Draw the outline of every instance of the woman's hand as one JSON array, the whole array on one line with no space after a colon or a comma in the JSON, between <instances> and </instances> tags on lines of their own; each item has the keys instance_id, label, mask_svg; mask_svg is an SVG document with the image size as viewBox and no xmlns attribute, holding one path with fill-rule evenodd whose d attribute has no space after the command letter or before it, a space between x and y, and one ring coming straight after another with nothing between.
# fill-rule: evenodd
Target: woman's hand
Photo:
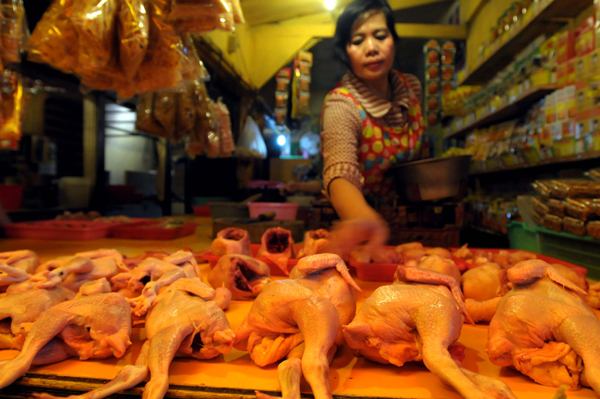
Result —
<instances>
[{"instance_id":1,"label":"woman's hand","mask_svg":"<svg viewBox=\"0 0 600 399\"><path fill-rule=\"evenodd\" d=\"M357 245L364 245L374 247L379 247L386 244L389 234L389 229L386 223L380 216L370 218L361 218L345 220L335 225L332 231L330 241L327 252L338 254L347 262L350 253Z\"/></svg>"},{"instance_id":2,"label":"woman's hand","mask_svg":"<svg viewBox=\"0 0 600 399\"><path fill-rule=\"evenodd\" d=\"M278 186L280 193L280 195L285 196L290 194L294 194L299 189L298 185L301 184L295 181L290 181L286 184L282 184Z\"/></svg>"}]
</instances>

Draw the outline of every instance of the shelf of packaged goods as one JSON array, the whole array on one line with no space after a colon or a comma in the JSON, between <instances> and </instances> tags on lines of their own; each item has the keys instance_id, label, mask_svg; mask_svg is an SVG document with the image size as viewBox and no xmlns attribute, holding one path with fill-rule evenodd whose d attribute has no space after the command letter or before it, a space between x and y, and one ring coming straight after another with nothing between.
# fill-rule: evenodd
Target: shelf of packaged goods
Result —
<instances>
[{"instance_id":1,"label":"shelf of packaged goods","mask_svg":"<svg viewBox=\"0 0 600 399\"><path fill-rule=\"evenodd\" d=\"M577 16L592 5L592 0L555 0L548 3L536 12L532 18L518 29L514 31L512 35L505 43L477 65L466 77L459 85L481 85L487 83L514 60L515 56L523 50L540 35L545 34L548 36L561 28L568 22L568 18L573 18Z\"/></svg>"},{"instance_id":2,"label":"shelf of packaged goods","mask_svg":"<svg viewBox=\"0 0 600 399\"><path fill-rule=\"evenodd\" d=\"M504 121L512 119L523 114L531 106L544 97L556 90L556 85L549 84L530 89L510 103L502 106L495 111L479 119L464 127L446 135L446 138L454 138L463 136L475 129L487 126Z\"/></svg>"},{"instance_id":3,"label":"shelf of packaged goods","mask_svg":"<svg viewBox=\"0 0 600 399\"><path fill-rule=\"evenodd\" d=\"M541 161L537 164L523 165L502 168L484 171L472 172L470 176L477 176L495 173L510 172L539 168L555 165L560 165L600 159L600 151L593 152L557 158L552 158L547 160Z\"/></svg>"}]
</instances>

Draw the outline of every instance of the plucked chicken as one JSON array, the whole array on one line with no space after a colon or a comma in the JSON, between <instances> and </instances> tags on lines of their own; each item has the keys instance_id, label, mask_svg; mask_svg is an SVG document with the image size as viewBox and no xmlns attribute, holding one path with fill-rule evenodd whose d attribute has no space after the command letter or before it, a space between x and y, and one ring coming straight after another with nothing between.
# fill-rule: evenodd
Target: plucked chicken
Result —
<instances>
[{"instance_id":1,"label":"plucked chicken","mask_svg":"<svg viewBox=\"0 0 600 399\"><path fill-rule=\"evenodd\" d=\"M242 350L247 350L255 363L262 367L273 363L287 356L287 360L279 364L278 371L283 397L293 399L300 399L300 375L303 374L310 385L316 399L332 398L329 380L329 364L338 346L343 343L342 325L349 323L354 316L356 309L356 302L353 289L360 290L349 274L347 267L339 256L331 254L321 254L300 259L297 265L292 271L288 280L277 280L268 284L256 299L249 313L236 332L237 337L235 348ZM258 394L257 398L266 398L268 395Z\"/></svg>"},{"instance_id":2,"label":"plucked chicken","mask_svg":"<svg viewBox=\"0 0 600 399\"><path fill-rule=\"evenodd\" d=\"M0 252L0 289L3 289L9 285L27 280L35 271L39 263L37 256L34 252L27 250L19 250L21 251Z\"/></svg>"},{"instance_id":3,"label":"plucked chicken","mask_svg":"<svg viewBox=\"0 0 600 399\"><path fill-rule=\"evenodd\" d=\"M350 256L351 260L358 263L368 263L391 264L400 264L402 261L402 256L393 249L384 248L380 247L358 246L351 251Z\"/></svg>"},{"instance_id":4,"label":"plucked chicken","mask_svg":"<svg viewBox=\"0 0 600 399\"><path fill-rule=\"evenodd\" d=\"M451 276L460 284L461 280L461 274L459 269L455 262L452 259L443 257L438 255L433 254L425 256L421 259L417 266L420 268L434 271ZM408 263L406 266L410 266Z\"/></svg>"},{"instance_id":5,"label":"plucked chicken","mask_svg":"<svg viewBox=\"0 0 600 399\"><path fill-rule=\"evenodd\" d=\"M46 289L31 289L27 290L0 298L0 349L21 349L26 337L34 322L47 310L58 304L71 299L76 295L73 292L62 287L57 287Z\"/></svg>"},{"instance_id":6,"label":"plucked chicken","mask_svg":"<svg viewBox=\"0 0 600 399\"><path fill-rule=\"evenodd\" d=\"M235 335L222 311L213 300L216 294L214 290L203 283L197 278L184 278L178 280L161 292L147 317L146 324L147 340L144 344L135 365L126 365L112 381L84 395L71 397L70 399L83 398L100 399L133 387L144 381L149 371L151 377L144 390L143 399L162 399L169 388L169 368L174 357L190 357L198 359L210 359L230 351L235 340ZM59 399L51 395L43 394L35 396L41 399Z\"/></svg>"},{"instance_id":7,"label":"plucked chicken","mask_svg":"<svg viewBox=\"0 0 600 399\"><path fill-rule=\"evenodd\" d=\"M515 398L508 386L502 382L482 376L460 367L457 363L464 358L464 347L454 345L460 335L464 319L471 321L464 304L459 286L452 277L426 269L399 266L396 272L396 280L394 284L378 288L366 301L350 324L344 327L344 333L347 343L367 359L384 364L393 364L400 367L410 361L423 361L426 367L442 380L452 386L464 397L468 399Z\"/></svg>"},{"instance_id":8,"label":"plucked chicken","mask_svg":"<svg viewBox=\"0 0 600 399\"><path fill-rule=\"evenodd\" d=\"M213 241L211 247L211 251L213 255L220 256L230 254L235 254L251 256L250 241L249 235L247 231L242 229L231 227L222 230L218 232L216 237Z\"/></svg>"},{"instance_id":9,"label":"plucked chicken","mask_svg":"<svg viewBox=\"0 0 600 399\"><path fill-rule=\"evenodd\" d=\"M490 324L486 351L494 364L506 367L513 367L542 385L555 386L567 385L571 390L578 389L582 385L591 387L600 394L600 322L581 296L586 292L564 277L550 265L540 260L530 260L519 263L507 271L508 280L515 286L502 299Z\"/></svg>"},{"instance_id":10,"label":"plucked chicken","mask_svg":"<svg viewBox=\"0 0 600 399\"><path fill-rule=\"evenodd\" d=\"M131 343L130 338L132 327L130 305L123 296L117 293L100 293L64 302L54 306L41 314L30 329L21 351L14 359L4 362L0 367L0 389L6 387L28 371L31 365L40 365L58 362L73 356L78 356L80 360L95 359L102 359L112 356L121 358Z\"/></svg>"},{"instance_id":11,"label":"plucked chicken","mask_svg":"<svg viewBox=\"0 0 600 399\"><path fill-rule=\"evenodd\" d=\"M299 251L298 258L324 253L326 253L328 244L330 244L329 233L326 229L319 229L315 230L306 232L304 238L304 248Z\"/></svg>"},{"instance_id":12,"label":"plucked chicken","mask_svg":"<svg viewBox=\"0 0 600 399\"><path fill-rule=\"evenodd\" d=\"M271 280L269 266L265 263L257 259L242 255L223 255L208 276L208 281L214 288L225 287L230 291L234 300L246 300L254 298L258 295Z\"/></svg>"},{"instance_id":13,"label":"plucked chicken","mask_svg":"<svg viewBox=\"0 0 600 399\"><path fill-rule=\"evenodd\" d=\"M476 323L481 322L490 322L496 311L497 306L501 299L509 290L507 274L506 269L495 263L488 263L481 266L466 271L462 276L462 287L468 312Z\"/></svg>"},{"instance_id":14,"label":"plucked chicken","mask_svg":"<svg viewBox=\"0 0 600 399\"><path fill-rule=\"evenodd\" d=\"M285 275L289 275L288 264L288 259L296 259L297 256L291 231L278 227L267 229L261 238L261 246L257 255L259 257L268 259L273 262L282 270Z\"/></svg>"}]
</instances>

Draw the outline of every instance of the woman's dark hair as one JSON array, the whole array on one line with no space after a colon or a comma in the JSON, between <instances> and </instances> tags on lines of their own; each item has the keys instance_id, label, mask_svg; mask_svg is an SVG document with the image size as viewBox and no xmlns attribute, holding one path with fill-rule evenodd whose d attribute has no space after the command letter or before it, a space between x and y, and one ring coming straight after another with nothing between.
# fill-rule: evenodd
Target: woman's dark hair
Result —
<instances>
[{"instance_id":1,"label":"woman's dark hair","mask_svg":"<svg viewBox=\"0 0 600 399\"><path fill-rule=\"evenodd\" d=\"M357 20L363 16L367 12L376 10L382 12L385 16L387 22L387 26L396 45L400 40L395 29L395 22L392 11L386 0L355 0L344 9L337 22L334 40L334 57L351 69L351 66L347 54L346 48L351 39L352 30Z\"/></svg>"}]
</instances>

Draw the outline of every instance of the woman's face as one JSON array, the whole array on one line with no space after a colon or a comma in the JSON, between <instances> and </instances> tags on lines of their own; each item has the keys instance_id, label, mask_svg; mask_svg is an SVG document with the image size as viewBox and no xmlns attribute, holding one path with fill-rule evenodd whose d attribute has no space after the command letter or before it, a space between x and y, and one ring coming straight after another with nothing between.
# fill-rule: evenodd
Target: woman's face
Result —
<instances>
[{"instance_id":1,"label":"woman's face","mask_svg":"<svg viewBox=\"0 0 600 399\"><path fill-rule=\"evenodd\" d=\"M363 80L368 81L377 80L388 75L393 66L395 51L394 40L387 26L387 22L384 14L379 12L356 24L352 32L350 42L346 48L349 60L353 71L355 75Z\"/></svg>"}]
</instances>

